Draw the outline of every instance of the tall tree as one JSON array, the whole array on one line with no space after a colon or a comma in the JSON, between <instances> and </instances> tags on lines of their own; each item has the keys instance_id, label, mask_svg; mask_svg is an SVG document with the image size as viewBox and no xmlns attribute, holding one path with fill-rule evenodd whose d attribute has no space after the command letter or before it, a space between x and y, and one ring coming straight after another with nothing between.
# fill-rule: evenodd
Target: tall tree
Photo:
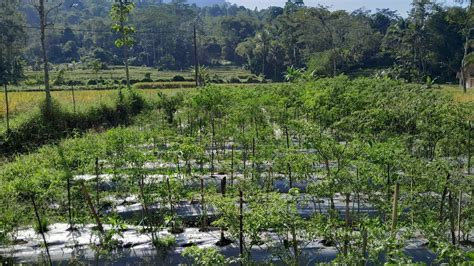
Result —
<instances>
[{"instance_id":1,"label":"tall tree","mask_svg":"<svg viewBox=\"0 0 474 266\"><path fill-rule=\"evenodd\" d=\"M115 45L119 48L123 48L126 74L127 86L129 90L130 88L129 63L129 55L128 55L130 47L132 47L135 41L132 35L135 31L134 27L126 25L129 19L129 14L134 10L135 5L132 1L126 0L116 0L111 9L110 15L114 23L112 29L120 34L119 38L115 41Z\"/></svg>"},{"instance_id":2,"label":"tall tree","mask_svg":"<svg viewBox=\"0 0 474 266\"><path fill-rule=\"evenodd\" d=\"M474 12L473 3L474 1L470 0L457 0L457 2L462 3L467 2L466 12L466 16L463 25L462 35L463 35L465 39L464 44L464 49L463 58L461 63L460 76L461 74L460 80L460 84L463 88L465 94L467 91L467 80L466 78L469 65L474 64L474 52L469 52L470 47L474 47L473 39L471 38L471 34L474 30Z\"/></svg>"},{"instance_id":3,"label":"tall tree","mask_svg":"<svg viewBox=\"0 0 474 266\"><path fill-rule=\"evenodd\" d=\"M56 1L51 2L57 2L53 4L49 4L43 0L30 0L31 4L33 5L37 12L40 20L40 38L42 54L43 61L44 77L45 92L46 110L45 109L47 117L52 114L52 99L50 91L49 72L48 57L47 53L46 40L46 28L52 24L48 22L49 15L52 11L60 7L63 3Z\"/></svg>"}]
</instances>

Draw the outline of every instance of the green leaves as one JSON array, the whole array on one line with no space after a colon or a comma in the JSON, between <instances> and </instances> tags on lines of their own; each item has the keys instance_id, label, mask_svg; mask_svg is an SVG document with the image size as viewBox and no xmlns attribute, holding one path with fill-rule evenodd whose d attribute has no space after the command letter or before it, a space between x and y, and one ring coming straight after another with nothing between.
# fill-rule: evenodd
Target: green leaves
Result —
<instances>
[{"instance_id":1,"label":"green leaves","mask_svg":"<svg viewBox=\"0 0 474 266\"><path fill-rule=\"evenodd\" d=\"M115 46L119 48L124 47L122 46L131 47L135 43L135 39L131 36L135 33L135 28L131 26L126 25L126 22L128 22L129 16L135 7L135 4L132 2L126 2L124 3L120 2L113 4L110 12L110 16L115 24L112 25L112 30L120 34L120 36L115 42Z\"/></svg>"}]
</instances>

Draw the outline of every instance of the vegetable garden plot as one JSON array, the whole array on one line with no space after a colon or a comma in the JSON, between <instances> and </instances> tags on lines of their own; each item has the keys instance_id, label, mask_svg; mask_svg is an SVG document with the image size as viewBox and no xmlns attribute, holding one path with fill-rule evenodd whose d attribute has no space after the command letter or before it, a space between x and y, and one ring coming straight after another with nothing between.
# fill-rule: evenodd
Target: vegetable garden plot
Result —
<instances>
[{"instance_id":1,"label":"vegetable garden plot","mask_svg":"<svg viewBox=\"0 0 474 266\"><path fill-rule=\"evenodd\" d=\"M226 262L275 261L290 265L319 261L350 263L469 262L472 253L473 215L472 135L472 110L428 90L392 81L362 79L353 81L341 77L307 83L229 90L217 87L207 87L188 95L159 98L159 108L138 118L132 126L69 139L1 166L0 225L2 250L7 250L20 240L17 233L25 227L34 227L42 245L37 250L54 251L54 241L48 240L48 227L55 232L57 223L67 223L72 231L85 223L94 227L99 245L87 250L92 255L105 260L109 254L127 260L144 259L116 253L123 247L116 241L123 226L135 228L137 236L148 238L147 251L164 252L182 262L187 253L194 259L204 254L224 255ZM198 250L177 245L162 233L168 230L180 242L179 235L191 231L214 232L213 240L229 248L205 244ZM19 255L12 258L18 261L25 259ZM2 253L2 259L8 259L8 254Z\"/></svg>"}]
</instances>

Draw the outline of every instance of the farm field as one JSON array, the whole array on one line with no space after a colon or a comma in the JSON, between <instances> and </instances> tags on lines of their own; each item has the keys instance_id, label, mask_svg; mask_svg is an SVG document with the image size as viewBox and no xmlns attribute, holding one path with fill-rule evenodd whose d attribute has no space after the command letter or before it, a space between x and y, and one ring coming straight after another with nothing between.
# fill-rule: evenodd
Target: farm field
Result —
<instances>
[{"instance_id":1,"label":"farm field","mask_svg":"<svg viewBox=\"0 0 474 266\"><path fill-rule=\"evenodd\" d=\"M212 256L214 263L228 263L234 258L265 263L283 261L300 264L330 261L363 261L370 264L380 261L423 263L456 262L468 261L474 249L468 237L473 233L472 188L472 154L469 149L472 129L454 121L469 121L474 110L451 98L444 98L442 92L396 81L339 77L308 82L250 86L209 86L181 94L174 91L158 96L157 90L143 91L140 95L147 101L157 101L126 126L66 138L57 144L47 145L32 153L18 156L0 166L1 211L0 218L6 229L0 235L0 258L19 263L90 261L150 261L159 257L171 264L190 263L204 256ZM13 214L19 211L24 214L21 219Z\"/></svg>"},{"instance_id":2,"label":"farm field","mask_svg":"<svg viewBox=\"0 0 474 266\"><path fill-rule=\"evenodd\" d=\"M108 66L107 69L103 69L96 72L90 69L82 69L78 67L68 70L68 65L57 65L50 71L51 79L53 82L52 90L70 90L72 86L81 89L105 89L116 88L121 85L124 86L124 74L125 70L123 66ZM147 67L132 67L130 69L130 79L132 83L149 82L160 83L166 88L174 84L189 83L193 84L195 78L192 69L179 71L159 70L155 68ZM206 69L212 79L224 83L246 83L250 77L256 80L256 76L252 74L247 70L234 66L220 66ZM17 85L9 86L11 91L40 91L44 90L42 79L44 74L40 71L26 70L24 80ZM59 74L63 70L60 84L55 84Z\"/></svg>"},{"instance_id":3,"label":"farm field","mask_svg":"<svg viewBox=\"0 0 474 266\"><path fill-rule=\"evenodd\" d=\"M0 0L0 265L162 265L231 266L276 265L280 266L381 265L474 265L474 0L348 1L332 1L328 7L315 1L293 0L244 1L240 0Z\"/></svg>"},{"instance_id":4,"label":"farm field","mask_svg":"<svg viewBox=\"0 0 474 266\"><path fill-rule=\"evenodd\" d=\"M18 115L28 115L27 113L37 109L44 97L44 93L40 91L23 92L21 91L14 91L9 93L9 106L11 117L15 123L13 118ZM93 88L89 90L75 90L76 111L84 111L91 107L99 105L110 105L116 100L118 89L110 90L94 90ZM456 101L463 103L474 103L474 90L469 90L465 94L459 86L451 85L443 85L439 91L451 97ZM175 88L171 89L167 88L165 89L138 89L139 93L147 99L155 98L158 92L172 95L179 92L187 93L195 90L191 88L183 88L185 89ZM53 98L58 101L63 108L68 111L73 111L73 102L72 91L52 91ZM248 84L237 85L235 84L216 84L216 86L221 86L231 89L236 86L254 87L258 85ZM2 104L0 111L0 118L5 119L6 109L6 105ZM5 96L2 92L0 95L0 102L5 103ZM276 84L261 84L260 86L273 86ZM178 84L180 83L172 82L169 84ZM4 122L0 129L5 126Z\"/></svg>"}]
</instances>

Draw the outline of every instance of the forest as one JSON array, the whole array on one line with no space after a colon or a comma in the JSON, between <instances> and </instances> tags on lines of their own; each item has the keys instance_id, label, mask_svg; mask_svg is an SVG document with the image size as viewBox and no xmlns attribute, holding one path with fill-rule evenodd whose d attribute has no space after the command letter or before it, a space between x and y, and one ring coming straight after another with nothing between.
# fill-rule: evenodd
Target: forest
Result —
<instances>
[{"instance_id":1,"label":"forest","mask_svg":"<svg viewBox=\"0 0 474 266\"><path fill-rule=\"evenodd\" d=\"M345 11L322 6L308 6L301 0L288 0L284 6L255 10L227 3L210 5L173 1L0 0L0 83L3 90L0 101L0 193L0 265L302 265L474 265L474 85L474 2L461 0L450 6L427 0L411 0L411 11L406 15L388 9Z\"/></svg>"},{"instance_id":2,"label":"forest","mask_svg":"<svg viewBox=\"0 0 474 266\"><path fill-rule=\"evenodd\" d=\"M283 74L288 67L305 68L316 76L329 77L344 73L358 75L367 73L385 73L395 78L402 78L410 82L424 82L428 76L442 83L455 81L463 59L466 34L466 23L470 15L464 5L454 6L444 6L428 0L413 1L413 6L408 16L389 9L369 10L362 9L351 12L330 10L326 7L306 7L302 1L288 1L285 7L272 7L261 10L250 10L245 7L227 4L202 7L187 4L182 0L173 0L171 4L156 5L154 0L138 1L129 22L135 29L135 44L131 50L130 64L136 66L147 66L165 69L179 70L188 69L194 65L193 44L193 26L197 26L199 62L204 65L215 66L230 64L242 66L254 73L276 81L284 80ZM56 64L82 63L85 68L97 59L103 66L123 64L121 51L113 43L117 36L110 29L110 1L65 0L61 6L51 12L50 18L53 25L49 30L47 40L50 62ZM38 16L32 6L25 0L19 11L24 14L23 31L15 31L26 36L28 45L24 57L28 66L39 69L41 64L38 34Z\"/></svg>"}]
</instances>

